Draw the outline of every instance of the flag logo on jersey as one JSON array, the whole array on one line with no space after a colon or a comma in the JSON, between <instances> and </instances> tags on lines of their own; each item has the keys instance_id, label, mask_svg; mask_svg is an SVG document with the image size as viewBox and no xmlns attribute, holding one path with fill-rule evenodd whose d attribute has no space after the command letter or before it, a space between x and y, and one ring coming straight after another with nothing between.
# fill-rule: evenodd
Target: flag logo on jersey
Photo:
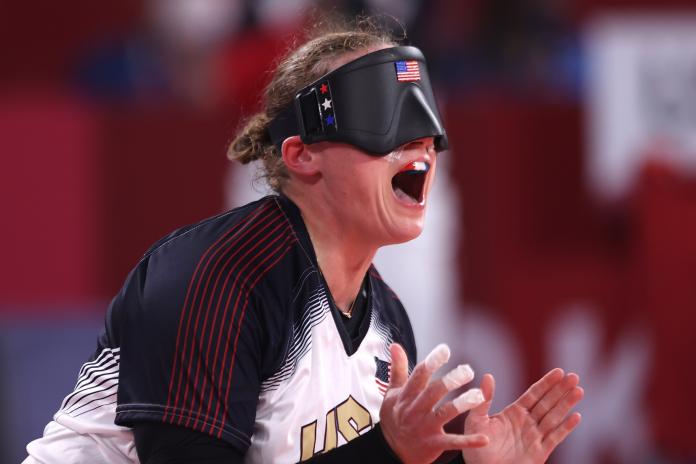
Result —
<instances>
[{"instance_id":1,"label":"flag logo on jersey","mask_svg":"<svg viewBox=\"0 0 696 464\"><path fill-rule=\"evenodd\" d=\"M397 81L404 82L419 81L420 79L419 63L415 60L410 60L406 61L399 61L395 62L396 72Z\"/></svg>"},{"instance_id":2,"label":"flag logo on jersey","mask_svg":"<svg viewBox=\"0 0 696 464\"><path fill-rule=\"evenodd\" d=\"M375 381L380 392L384 396L388 388L389 383L390 379L391 365L389 362L381 360L375 357L376 367L375 377Z\"/></svg>"}]
</instances>

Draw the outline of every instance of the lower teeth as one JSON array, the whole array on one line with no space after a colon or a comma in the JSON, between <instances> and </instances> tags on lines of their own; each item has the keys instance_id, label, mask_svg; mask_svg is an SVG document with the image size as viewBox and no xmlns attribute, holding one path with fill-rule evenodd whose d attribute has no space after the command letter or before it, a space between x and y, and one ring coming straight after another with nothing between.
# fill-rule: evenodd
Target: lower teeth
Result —
<instances>
[{"instance_id":1,"label":"lower teeth","mask_svg":"<svg viewBox=\"0 0 696 464\"><path fill-rule=\"evenodd\" d=\"M394 189L394 190L397 197L398 198L409 203L414 204L418 204L418 201L412 197L407 194L399 188L398 187Z\"/></svg>"}]
</instances>

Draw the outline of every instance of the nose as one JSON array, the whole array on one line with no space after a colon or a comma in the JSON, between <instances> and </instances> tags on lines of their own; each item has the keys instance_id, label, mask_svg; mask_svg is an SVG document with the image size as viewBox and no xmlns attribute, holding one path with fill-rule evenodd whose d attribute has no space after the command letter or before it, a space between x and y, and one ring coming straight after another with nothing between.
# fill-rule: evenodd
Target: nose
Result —
<instances>
[{"instance_id":1,"label":"nose","mask_svg":"<svg viewBox=\"0 0 696 464\"><path fill-rule=\"evenodd\" d=\"M415 149L421 149L425 148L429 152L434 151L434 137L425 137L423 138L417 139L407 143L403 148L406 150Z\"/></svg>"}]
</instances>

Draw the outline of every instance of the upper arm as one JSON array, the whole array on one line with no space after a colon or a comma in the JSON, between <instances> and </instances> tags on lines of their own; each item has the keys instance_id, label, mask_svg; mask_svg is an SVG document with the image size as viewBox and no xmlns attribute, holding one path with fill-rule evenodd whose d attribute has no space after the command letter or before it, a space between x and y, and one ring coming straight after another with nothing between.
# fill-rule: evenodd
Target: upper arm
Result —
<instances>
[{"instance_id":1,"label":"upper arm","mask_svg":"<svg viewBox=\"0 0 696 464\"><path fill-rule=\"evenodd\" d=\"M202 250L188 251L197 257L191 260L179 250L163 250L147 257L139 266L136 278L129 279L129 288L123 291L124 298L114 300L120 323L121 365L116 423L120 425L130 425L141 422L160 422L190 429L221 439L244 452L250 443L261 379L264 333L257 314L260 310L251 291L249 277L223 254Z\"/></svg>"}]
</instances>

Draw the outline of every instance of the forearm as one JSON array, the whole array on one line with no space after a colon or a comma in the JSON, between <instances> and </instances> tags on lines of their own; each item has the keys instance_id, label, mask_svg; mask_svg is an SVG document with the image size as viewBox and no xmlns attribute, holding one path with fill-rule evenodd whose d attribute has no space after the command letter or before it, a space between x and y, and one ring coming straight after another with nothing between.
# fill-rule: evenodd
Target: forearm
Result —
<instances>
[{"instance_id":1,"label":"forearm","mask_svg":"<svg viewBox=\"0 0 696 464\"><path fill-rule=\"evenodd\" d=\"M134 426L135 445L142 464L242 464L245 456L238 450L216 438L188 429L171 425L152 423L145 423ZM343 445L326 452L317 454L305 462L311 464L341 464L345 463L376 464L398 464L402 462L394 453L385 439L379 422L373 429ZM434 463L464 464L460 451L450 451L442 454Z\"/></svg>"},{"instance_id":2,"label":"forearm","mask_svg":"<svg viewBox=\"0 0 696 464\"><path fill-rule=\"evenodd\" d=\"M244 464L244 454L225 442L209 435L189 429L172 425L159 423L142 423L134 425L134 439L136 448L141 464Z\"/></svg>"},{"instance_id":3,"label":"forearm","mask_svg":"<svg viewBox=\"0 0 696 464\"><path fill-rule=\"evenodd\" d=\"M324 453L318 454L304 462L311 464L339 464L348 463L353 464L357 462L361 464L383 463L390 464L398 464L402 461L396 456L387 443L381 430L379 422L373 429L353 440L343 445ZM445 452L434 463L464 464L462 457L461 452L457 451Z\"/></svg>"},{"instance_id":4,"label":"forearm","mask_svg":"<svg viewBox=\"0 0 696 464\"><path fill-rule=\"evenodd\" d=\"M379 422L373 429L343 445L324 453L318 454L304 462L314 464L321 464L328 463L335 464L360 462L362 464L378 463L397 464L401 462L388 445L382 433Z\"/></svg>"}]
</instances>

